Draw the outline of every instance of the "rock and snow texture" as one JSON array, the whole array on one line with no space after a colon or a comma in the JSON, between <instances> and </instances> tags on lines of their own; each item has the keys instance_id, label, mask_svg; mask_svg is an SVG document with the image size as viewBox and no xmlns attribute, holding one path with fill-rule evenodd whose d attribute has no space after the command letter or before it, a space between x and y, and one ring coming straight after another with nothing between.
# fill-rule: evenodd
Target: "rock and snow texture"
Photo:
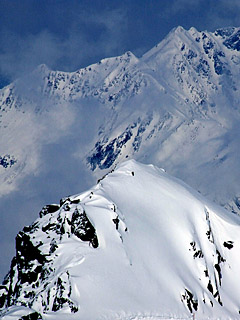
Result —
<instances>
[{"instance_id":1,"label":"rock and snow texture","mask_svg":"<svg viewBox=\"0 0 240 320\"><path fill-rule=\"evenodd\" d=\"M239 257L240 243L240 218L211 203L181 181L171 177L163 170L151 165L144 165L131 160L123 163L101 180L92 188L84 193L62 199L59 204L46 206L41 210L39 218L31 225L24 228L16 238L16 255L13 259L10 271L1 287L1 297L2 319L119 319L189 319L195 314L196 319L239 319L240 307L240 261Z\"/></svg>"},{"instance_id":2,"label":"rock and snow texture","mask_svg":"<svg viewBox=\"0 0 240 320\"><path fill-rule=\"evenodd\" d=\"M161 42L139 59L129 52L119 57L105 59L84 69L69 73L49 70L45 65L39 66L33 73L18 80L0 91L0 143L1 147L0 162L0 194L8 193L15 189L26 175L38 172L46 162L50 172L56 166L57 156L54 161L44 158L42 148L50 143L53 150L62 150L60 158L66 156L66 167L71 159L80 158L98 177L102 175L101 170L108 170L127 158L131 158L164 167L170 173L180 178L211 199L235 212L240 212L238 203L240 182L239 133L239 105L240 97L238 85L240 78L240 28L219 29L215 32L199 32L193 28L187 31L178 26ZM75 137L70 142L65 140L70 137Z\"/></svg>"}]
</instances>

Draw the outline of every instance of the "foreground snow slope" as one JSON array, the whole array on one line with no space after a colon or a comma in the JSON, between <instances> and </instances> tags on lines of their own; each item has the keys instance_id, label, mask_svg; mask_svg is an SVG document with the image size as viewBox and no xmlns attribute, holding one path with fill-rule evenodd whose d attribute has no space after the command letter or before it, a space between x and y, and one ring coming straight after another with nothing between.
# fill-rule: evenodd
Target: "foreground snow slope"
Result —
<instances>
[{"instance_id":1,"label":"foreground snow slope","mask_svg":"<svg viewBox=\"0 0 240 320\"><path fill-rule=\"evenodd\" d=\"M175 179L153 165L143 165L132 160L123 163L99 182L95 187L81 194L62 199L59 205L46 206L40 213L40 217L30 226L24 228L16 237L16 257L13 259L11 269L1 289L2 319L18 319L25 314L32 313L32 319L160 319L188 319L194 312L197 319L239 319L240 305L240 270L239 252L240 248L240 218L211 203L181 181Z\"/></svg>"}]
</instances>

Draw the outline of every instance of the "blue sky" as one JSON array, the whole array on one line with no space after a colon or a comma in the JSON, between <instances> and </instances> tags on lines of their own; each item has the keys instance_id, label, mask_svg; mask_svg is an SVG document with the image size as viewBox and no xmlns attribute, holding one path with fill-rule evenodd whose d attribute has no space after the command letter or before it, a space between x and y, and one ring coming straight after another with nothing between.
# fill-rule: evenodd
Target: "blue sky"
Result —
<instances>
[{"instance_id":1,"label":"blue sky","mask_svg":"<svg viewBox=\"0 0 240 320\"><path fill-rule=\"evenodd\" d=\"M234 26L239 26L240 16L240 0L110 0L14 0L0 0L0 87L4 86L24 73L28 72L41 63L47 64L49 68L68 71L72 71L98 61L105 57L120 55L126 51L131 50L135 55L140 56L164 38L171 29L179 25L187 29L193 26L200 30L213 31L219 27Z\"/></svg>"}]
</instances>

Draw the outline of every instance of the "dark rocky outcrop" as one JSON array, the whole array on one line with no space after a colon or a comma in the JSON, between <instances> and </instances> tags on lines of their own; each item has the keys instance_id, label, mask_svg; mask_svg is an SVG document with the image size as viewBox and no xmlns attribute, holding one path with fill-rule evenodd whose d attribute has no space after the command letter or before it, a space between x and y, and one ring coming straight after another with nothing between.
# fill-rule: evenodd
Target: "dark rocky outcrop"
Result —
<instances>
[{"instance_id":1,"label":"dark rocky outcrop","mask_svg":"<svg viewBox=\"0 0 240 320\"><path fill-rule=\"evenodd\" d=\"M14 156L6 155L2 156L0 156L0 166L1 166L6 169L7 168L9 168L13 166L17 161Z\"/></svg>"},{"instance_id":2,"label":"dark rocky outcrop","mask_svg":"<svg viewBox=\"0 0 240 320\"><path fill-rule=\"evenodd\" d=\"M30 309L36 303L42 305L43 312L52 311L56 312L61 309L68 307L71 312L75 312L79 309L71 299L71 277L67 271L60 275L56 275L53 266L55 258L58 256L57 250L64 236L70 238L73 235L84 241L89 242L93 248L98 248L98 241L95 229L90 221L81 205L77 206L81 200L68 197L61 201L61 206L57 205L47 205L41 210L39 219L31 225L25 227L18 234L16 238L16 255L12 260L10 270L5 278L2 286L0 286L0 311L6 309L11 306L24 306ZM39 313L35 312L20 318L29 320L42 319L42 317ZM44 246L42 240L44 239Z\"/></svg>"},{"instance_id":3,"label":"dark rocky outcrop","mask_svg":"<svg viewBox=\"0 0 240 320\"><path fill-rule=\"evenodd\" d=\"M227 241L223 243L224 247L228 248L229 250L233 248L233 241Z\"/></svg>"},{"instance_id":4,"label":"dark rocky outcrop","mask_svg":"<svg viewBox=\"0 0 240 320\"><path fill-rule=\"evenodd\" d=\"M46 215L46 214L53 213L59 210L60 206L56 204L51 204L53 205L47 205L43 207L39 214L40 218Z\"/></svg>"},{"instance_id":5,"label":"dark rocky outcrop","mask_svg":"<svg viewBox=\"0 0 240 320\"><path fill-rule=\"evenodd\" d=\"M193 310L197 311L198 307L198 300L196 299L194 299L194 295L187 289L185 289L185 293L182 296L182 301L186 301L185 302L191 314L193 311Z\"/></svg>"},{"instance_id":6,"label":"dark rocky outcrop","mask_svg":"<svg viewBox=\"0 0 240 320\"><path fill-rule=\"evenodd\" d=\"M18 320L39 320L43 319L41 315L41 314L38 313L38 312L34 312L27 315L23 316Z\"/></svg>"},{"instance_id":7,"label":"dark rocky outcrop","mask_svg":"<svg viewBox=\"0 0 240 320\"><path fill-rule=\"evenodd\" d=\"M118 215L116 218L112 219L113 222L116 226L116 230L118 230L119 223L120 221L118 217Z\"/></svg>"},{"instance_id":8,"label":"dark rocky outcrop","mask_svg":"<svg viewBox=\"0 0 240 320\"><path fill-rule=\"evenodd\" d=\"M70 297L71 291L71 285L69 285L69 275L67 271L66 276L67 274L67 279L61 278L63 277L58 277L58 278L55 284L55 288L56 288L55 292L55 296L54 301L52 307L52 311L56 312L64 307L64 305L68 304L70 308L71 312L76 313L78 310L77 306L73 303L69 297ZM67 287L67 291L66 289Z\"/></svg>"},{"instance_id":9,"label":"dark rocky outcrop","mask_svg":"<svg viewBox=\"0 0 240 320\"><path fill-rule=\"evenodd\" d=\"M98 241L95 230L88 218L85 211L81 212L76 208L72 216L71 225L71 232L83 241L89 241L93 247L93 248L97 248L98 246Z\"/></svg>"}]
</instances>

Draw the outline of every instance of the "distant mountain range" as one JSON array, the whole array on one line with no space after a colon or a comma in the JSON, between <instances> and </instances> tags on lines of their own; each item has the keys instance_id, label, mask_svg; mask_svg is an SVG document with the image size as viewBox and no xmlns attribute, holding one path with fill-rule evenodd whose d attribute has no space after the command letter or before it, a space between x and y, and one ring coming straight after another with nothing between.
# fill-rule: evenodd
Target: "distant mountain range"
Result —
<instances>
[{"instance_id":1,"label":"distant mountain range","mask_svg":"<svg viewBox=\"0 0 240 320\"><path fill-rule=\"evenodd\" d=\"M0 114L1 150L0 159L1 181L0 194L11 192L19 183L19 179L41 167L41 146L50 143L60 145L63 137L70 135L75 138L75 148L74 157L78 157L99 177L103 175L98 171L111 169L118 163L128 158L133 158L146 163L152 163L162 166L170 173L182 179L211 199L235 212L239 211L240 158L238 154L239 146L239 100L240 28L220 29L214 32L199 32L193 28L187 31L178 26L161 42L139 59L129 52L119 57L105 59L95 64L72 73L55 71L51 71L44 65L39 66L36 70L11 84L0 91ZM73 157L72 153L64 146L69 157ZM79 147L77 141L84 140ZM77 122L79 126L76 131Z\"/></svg>"},{"instance_id":2,"label":"distant mountain range","mask_svg":"<svg viewBox=\"0 0 240 320\"><path fill-rule=\"evenodd\" d=\"M37 220L31 225L26 227L16 236L16 255L12 261L11 268L0 289L1 294L0 303L2 310L2 319L26 319L30 320L37 319L135 319L238 319L240 312L240 297L239 281L240 217L229 213L208 201L188 186L154 166L139 164L132 159L120 165L92 188L84 193L62 199L59 204L45 206L41 211Z\"/></svg>"}]
</instances>

